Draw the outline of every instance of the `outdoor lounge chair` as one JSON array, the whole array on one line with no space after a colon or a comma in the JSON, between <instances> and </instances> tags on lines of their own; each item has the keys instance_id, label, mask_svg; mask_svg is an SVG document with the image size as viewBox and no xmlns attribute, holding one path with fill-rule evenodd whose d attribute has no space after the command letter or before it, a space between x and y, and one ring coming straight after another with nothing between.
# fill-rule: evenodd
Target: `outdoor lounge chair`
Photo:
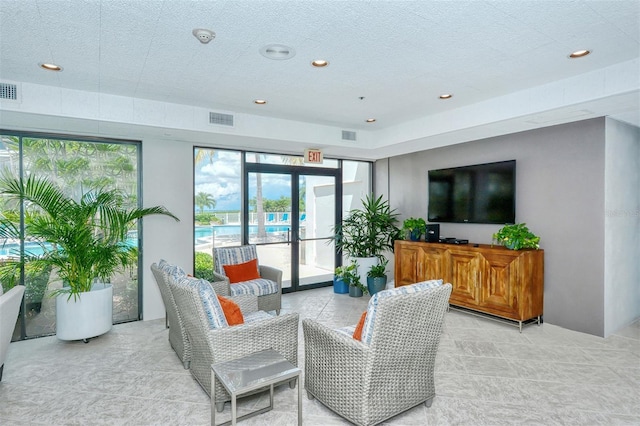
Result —
<instances>
[{"instance_id":1,"label":"outdoor lounge chair","mask_svg":"<svg viewBox=\"0 0 640 426\"><path fill-rule=\"evenodd\" d=\"M258 296L258 309L265 311L275 311L278 316L281 308L282 280L282 271L276 268L259 264L257 258L257 250L255 245L247 245L236 247L216 247L213 249L214 263L214 281L226 281L229 290L220 292L223 296L227 294L233 296L241 294L253 294ZM225 266L232 266L243 267L247 262L255 260L257 265L258 270L253 279L245 281L235 282L225 270ZM257 271L253 270L252 273Z\"/></svg>"},{"instance_id":2,"label":"outdoor lounge chair","mask_svg":"<svg viewBox=\"0 0 640 426\"><path fill-rule=\"evenodd\" d=\"M338 330L331 329L311 319L303 319L305 349L305 385L309 398L316 398L323 404L341 416L360 426L376 425L423 402L429 408L435 395L434 368L443 322L451 290L451 284L442 285L442 280L400 287L376 293L370 300L362 330L362 342L352 338L354 327Z\"/></svg>"}]
</instances>

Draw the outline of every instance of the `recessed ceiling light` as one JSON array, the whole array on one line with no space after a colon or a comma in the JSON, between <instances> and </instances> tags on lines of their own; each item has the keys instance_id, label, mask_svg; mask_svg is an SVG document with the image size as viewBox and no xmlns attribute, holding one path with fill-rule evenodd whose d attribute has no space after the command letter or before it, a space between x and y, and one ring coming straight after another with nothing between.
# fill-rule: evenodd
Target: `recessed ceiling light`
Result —
<instances>
[{"instance_id":1,"label":"recessed ceiling light","mask_svg":"<svg viewBox=\"0 0 640 426\"><path fill-rule=\"evenodd\" d=\"M372 123L376 121L376 119L374 118L369 118L365 120L368 123Z\"/></svg>"},{"instance_id":2,"label":"recessed ceiling light","mask_svg":"<svg viewBox=\"0 0 640 426\"><path fill-rule=\"evenodd\" d=\"M448 99L452 98L453 95L451 94L443 94L438 97L441 99Z\"/></svg>"},{"instance_id":3,"label":"recessed ceiling light","mask_svg":"<svg viewBox=\"0 0 640 426\"><path fill-rule=\"evenodd\" d=\"M580 50L572 52L569 56L569 58L578 58L586 56L590 54L592 52L589 50Z\"/></svg>"},{"instance_id":4,"label":"recessed ceiling light","mask_svg":"<svg viewBox=\"0 0 640 426\"><path fill-rule=\"evenodd\" d=\"M286 60L291 58L295 56L296 53L294 48L285 45L279 44L270 44L261 48L259 51L263 56L269 59L278 60Z\"/></svg>"},{"instance_id":5,"label":"recessed ceiling light","mask_svg":"<svg viewBox=\"0 0 640 426\"><path fill-rule=\"evenodd\" d=\"M43 69L50 71L62 71L62 67L59 66L54 64L48 63L40 63L39 66Z\"/></svg>"},{"instance_id":6,"label":"recessed ceiling light","mask_svg":"<svg viewBox=\"0 0 640 426\"><path fill-rule=\"evenodd\" d=\"M312 66L317 67L319 68L328 66L329 64L329 62L325 60L315 60L311 62Z\"/></svg>"},{"instance_id":7,"label":"recessed ceiling light","mask_svg":"<svg viewBox=\"0 0 640 426\"><path fill-rule=\"evenodd\" d=\"M254 103L259 105L263 105L267 103L267 101L263 99L258 99L254 100Z\"/></svg>"}]
</instances>

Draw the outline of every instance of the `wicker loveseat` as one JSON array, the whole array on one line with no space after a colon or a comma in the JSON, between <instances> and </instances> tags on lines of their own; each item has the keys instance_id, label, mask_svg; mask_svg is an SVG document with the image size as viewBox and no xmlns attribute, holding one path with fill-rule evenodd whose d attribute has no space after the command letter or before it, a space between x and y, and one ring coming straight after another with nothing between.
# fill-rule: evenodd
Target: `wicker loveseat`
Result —
<instances>
[{"instance_id":1,"label":"wicker loveseat","mask_svg":"<svg viewBox=\"0 0 640 426\"><path fill-rule=\"evenodd\" d=\"M237 247L217 247L213 249L214 263L214 281L225 281L229 287L228 293L232 296L240 294L253 294L258 296L258 309L265 311L275 311L279 316L281 307L282 281L282 271L276 268L264 265L258 264L258 270L260 278L242 282L231 284L226 272L224 266L235 265L241 264L255 259L257 262L257 250L255 245L246 245Z\"/></svg>"},{"instance_id":2,"label":"wicker loveseat","mask_svg":"<svg viewBox=\"0 0 640 426\"><path fill-rule=\"evenodd\" d=\"M165 306L166 318L166 326L169 330L168 338L171 346L183 363L185 369L188 369L191 359L191 348L183 322L168 284L169 275L173 275L177 277L184 277L187 275L180 267L170 264L163 259L158 264L154 263L150 267L158 286ZM229 295L224 291L228 291L228 284L223 281L212 283L214 290L222 295Z\"/></svg>"},{"instance_id":3,"label":"wicker loveseat","mask_svg":"<svg viewBox=\"0 0 640 426\"><path fill-rule=\"evenodd\" d=\"M217 318L216 309L211 308L211 301L218 302L209 282L188 277L178 278L169 274L168 282L189 341L191 353L190 371L207 394L211 395L211 365L218 362L235 359L262 350L271 348L278 352L293 364L297 366L298 342L298 313L292 313L280 316L274 316L258 309L258 298L254 295L242 295L230 297L239 305L244 317L244 324L228 326L224 318ZM216 379L216 410L223 411L224 403L231 398L222 385ZM212 325L212 321L218 321L218 325ZM295 380L289 385L295 387Z\"/></svg>"},{"instance_id":4,"label":"wicker loveseat","mask_svg":"<svg viewBox=\"0 0 640 426\"><path fill-rule=\"evenodd\" d=\"M326 406L349 421L362 426L375 425L422 403L430 406L435 395L434 368L443 322L452 286L439 281L415 284L377 293L370 300L362 333L362 342L351 337L353 328L333 330L311 319L303 319L303 326L305 345L305 385L309 398L316 398Z\"/></svg>"}]
</instances>

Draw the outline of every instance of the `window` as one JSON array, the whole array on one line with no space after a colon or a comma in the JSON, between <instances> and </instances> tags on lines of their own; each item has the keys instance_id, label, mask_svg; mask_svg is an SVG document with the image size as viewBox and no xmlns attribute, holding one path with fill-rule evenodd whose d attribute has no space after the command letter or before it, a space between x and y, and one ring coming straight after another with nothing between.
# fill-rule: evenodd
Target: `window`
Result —
<instances>
[{"instance_id":1,"label":"window","mask_svg":"<svg viewBox=\"0 0 640 426\"><path fill-rule=\"evenodd\" d=\"M49 135L3 132L0 136L0 171L25 176L32 173L49 178L70 195L77 198L94 187L118 188L126 194L129 203L136 205L140 200L139 177L140 143L123 141L70 139ZM47 296L48 283L55 281L55 270L27 270L24 275L11 282L3 279L2 284L5 291L17 283L26 285L24 307L14 335L14 340L47 335L55 333L55 299ZM138 268L132 268L110 279L114 287L113 310L114 324L139 319L141 290L138 285ZM20 241L5 241L0 248L0 262L19 255L22 246ZM6 200L0 199L0 215L21 214L20 209L7 205ZM137 229L130 231L130 244L138 244ZM24 249L29 250L29 236L25 235Z\"/></svg>"}]
</instances>

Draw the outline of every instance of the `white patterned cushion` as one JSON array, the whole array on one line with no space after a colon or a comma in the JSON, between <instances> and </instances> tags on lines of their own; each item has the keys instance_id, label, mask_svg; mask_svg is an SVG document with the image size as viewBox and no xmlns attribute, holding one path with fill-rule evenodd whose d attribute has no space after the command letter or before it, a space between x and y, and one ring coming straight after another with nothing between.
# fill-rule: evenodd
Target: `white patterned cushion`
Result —
<instances>
[{"instance_id":1,"label":"white patterned cushion","mask_svg":"<svg viewBox=\"0 0 640 426\"><path fill-rule=\"evenodd\" d=\"M217 273L227 277L223 267L225 265L235 265L247 262L254 259L257 259L257 250L255 245L244 245L246 246L234 247L214 248L214 266Z\"/></svg>"},{"instance_id":2,"label":"white patterned cushion","mask_svg":"<svg viewBox=\"0 0 640 426\"><path fill-rule=\"evenodd\" d=\"M352 338L356 328L356 325L349 325L351 326L347 326L336 329L335 330L348 336L351 338Z\"/></svg>"},{"instance_id":3,"label":"white patterned cushion","mask_svg":"<svg viewBox=\"0 0 640 426\"><path fill-rule=\"evenodd\" d=\"M255 311L244 315L244 323L247 324L273 318L273 316L268 313L264 311Z\"/></svg>"},{"instance_id":4,"label":"white patterned cushion","mask_svg":"<svg viewBox=\"0 0 640 426\"><path fill-rule=\"evenodd\" d=\"M177 279L185 277L187 274L183 269L178 266L170 264L163 259L161 259L158 264L159 269L168 275L173 277Z\"/></svg>"},{"instance_id":5,"label":"white patterned cushion","mask_svg":"<svg viewBox=\"0 0 640 426\"><path fill-rule=\"evenodd\" d=\"M176 279L170 276L170 282L172 282L178 286L189 286L195 289L200 297L209 325L210 329L222 328L228 326L224 313L216 294L210 282L204 279L201 279L186 276Z\"/></svg>"},{"instance_id":6,"label":"white patterned cushion","mask_svg":"<svg viewBox=\"0 0 640 426\"><path fill-rule=\"evenodd\" d=\"M442 279L421 282L414 284L381 291L373 295L368 303L367 314L364 322L361 341L367 345L371 344L372 333L377 311L378 303L380 299L394 296L400 294L410 294L435 288L440 286L444 283Z\"/></svg>"},{"instance_id":7,"label":"white patterned cushion","mask_svg":"<svg viewBox=\"0 0 640 426\"><path fill-rule=\"evenodd\" d=\"M232 283L230 286L230 291L232 296L243 294L250 294L258 296L266 295L276 293L280 291L277 283L271 280L261 278L237 283Z\"/></svg>"}]
</instances>

